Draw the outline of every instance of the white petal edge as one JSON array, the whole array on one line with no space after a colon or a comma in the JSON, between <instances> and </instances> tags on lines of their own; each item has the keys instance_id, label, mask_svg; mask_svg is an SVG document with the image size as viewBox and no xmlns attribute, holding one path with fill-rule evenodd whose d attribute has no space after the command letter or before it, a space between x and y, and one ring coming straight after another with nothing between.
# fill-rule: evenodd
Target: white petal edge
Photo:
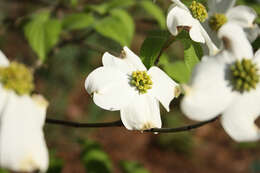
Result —
<instances>
[{"instance_id":1,"label":"white petal edge","mask_svg":"<svg viewBox=\"0 0 260 173\"><path fill-rule=\"evenodd\" d=\"M9 61L2 51L0 49L0 68L1 66L4 67L9 66Z\"/></svg>"},{"instance_id":2,"label":"white petal edge","mask_svg":"<svg viewBox=\"0 0 260 173\"><path fill-rule=\"evenodd\" d=\"M6 89L3 88L1 84L0 85L0 120L1 122L1 117L3 114L4 109L7 104L7 101L9 93Z\"/></svg>"},{"instance_id":3,"label":"white petal edge","mask_svg":"<svg viewBox=\"0 0 260 173\"><path fill-rule=\"evenodd\" d=\"M170 103L174 97L176 97L177 88L175 88L179 85L171 79L168 75L159 68L154 66L148 70L148 74L150 75L153 82L152 89L148 91L150 93L161 102L161 103L168 112L170 111L170 107L169 109Z\"/></svg>"},{"instance_id":4,"label":"white petal edge","mask_svg":"<svg viewBox=\"0 0 260 173\"><path fill-rule=\"evenodd\" d=\"M184 4L179 0L172 0L172 1L174 4L175 5L189 12L189 10L185 4Z\"/></svg>"},{"instance_id":5,"label":"white petal edge","mask_svg":"<svg viewBox=\"0 0 260 173\"><path fill-rule=\"evenodd\" d=\"M146 68L139 57L127 47L125 46L123 49L123 53L122 57L123 61L125 61L128 65L132 69L143 71L144 71L148 70Z\"/></svg>"},{"instance_id":6,"label":"white petal edge","mask_svg":"<svg viewBox=\"0 0 260 173\"><path fill-rule=\"evenodd\" d=\"M154 128L161 128L161 120L159 106L159 102L154 98L148 94L136 94L134 98L130 104L120 110L121 119L125 127L129 130L144 130Z\"/></svg>"},{"instance_id":7,"label":"white petal edge","mask_svg":"<svg viewBox=\"0 0 260 173\"><path fill-rule=\"evenodd\" d=\"M260 29L257 24L255 24L251 27L248 27L244 28L244 32L245 32L248 39L251 43L255 41L258 37L259 35L260 37Z\"/></svg>"},{"instance_id":8,"label":"white petal edge","mask_svg":"<svg viewBox=\"0 0 260 173\"><path fill-rule=\"evenodd\" d=\"M209 14L220 13L225 13L231 8L235 5L236 0L208 0Z\"/></svg>"},{"instance_id":9,"label":"white petal edge","mask_svg":"<svg viewBox=\"0 0 260 173\"><path fill-rule=\"evenodd\" d=\"M208 120L213 118L218 115L223 111L224 111L234 98L234 94L232 92L232 88L228 86L230 85L226 79L226 74L225 70L226 68L225 55L222 53L214 57L205 57L200 63L196 65L192 73L191 82L189 86L184 86L185 95L181 102L181 108L184 114L189 118L193 120L202 121Z\"/></svg>"},{"instance_id":10,"label":"white petal edge","mask_svg":"<svg viewBox=\"0 0 260 173\"><path fill-rule=\"evenodd\" d=\"M260 139L260 129L256 125L254 122L260 114L259 100L260 98L260 85L259 85L256 90L253 90L248 93L241 94L240 96L236 98L228 108L229 109L225 110L221 118L221 122L223 127L228 134L236 141L240 142L255 141Z\"/></svg>"},{"instance_id":11,"label":"white petal edge","mask_svg":"<svg viewBox=\"0 0 260 173\"><path fill-rule=\"evenodd\" d=\"M1 119L0 130L0 166L15 171L31 172L36 170L40 170L40 172L46 172L48 167L48 153L47 148L44 137L43 130L43 125L45 121L45 118L47 106L46 104L39 103L32 98L28 96L18 96L13 92L11 92L7 105L4 109L3 114Z\"/></svg>"},{"instance_id":12,"label":"white petal edge","mask_svg":"<svg viewBox=\"0 0 260 173\"><path fill-rule=\"evenodd\" d=\"M246 58L248 59L253 58L253 50L251 45L244 32L242 28L236 24L229 22L228 23L222 26L219 30L218 36L224 41L225 49L234 55L237 59L241 59Z\"/></svg>"},{"instance_id":13,"label":"white petal edge","mask_svg":"<svg viewBox=\"0 0 260 173\"><path fill-rule=\"evenodd\" d=\"M135 93L134 88L130 86L128 76L117 69L108 67L99 67L90 73L86 79L85 83L85 87L87 91L90 95L93 95L93 99L96 105L106 110L115 111L115 110L119 110L124 106L130 102L132 97L133 97L134 91Z\"/></svg>"},{"instance_id":14,"label":"white petal edge","mask_svg":"<svg viewBox=\"0 0 260 173\"><path fill-rule=\"evenodd\" d=\"M123 59L119 58L116 57L107 52L105 53L104 54L102 58L102 62L105 67L108 67L115 68L126 74L130 74L131 72L135 70L133 67L128 65Z\"/></svg>"},{"instance_id":15,"label":"white petal edge","mask_svg":"<svg viewBox=\"0 0 260 173\"><path fill-rule=\"evenodd\" d=\"M254 20L256 19L257 15L257 13L251 8L246 6L240 5L238 6L237 6L228 10L227 14L226 14L228 21L235 23L242 27L253 27Z\"/></svg>"},{"instance_id":16,"label":"white petal edge","mask_svg":"<svg viewBox=\"0 0 260 173\"><path fill-rule=\"evenodd\" d=\"M193 41L201 43L205 43L206 42L205 37L205 35L202 35L203 28L199 22L198 20L194 20L194 23L191 28L189 32L190 37Z\"/></svg>"},{"instance_id":17,"label":"white petal edge","mask_svg":"<svg viewBox=\"0 0 260 173\"><path fill-rule=\"evenodd\" d=\"M212 40L211 39L211 38L208 34L206 30L204 29L202 25L199 24L200 30L203 37L205 41L205 45L206 44L208 49L209 55L216 55L219 51L219 50Z\"/></svg>"}]
</instances>

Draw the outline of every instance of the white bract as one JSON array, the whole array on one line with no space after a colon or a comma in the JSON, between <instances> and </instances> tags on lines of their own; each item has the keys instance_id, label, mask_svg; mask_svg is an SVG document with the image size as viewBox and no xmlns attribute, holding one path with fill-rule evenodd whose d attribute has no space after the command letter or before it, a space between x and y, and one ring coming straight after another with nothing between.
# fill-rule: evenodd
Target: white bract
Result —
<instances>
[{"instance_id":1,"label":"white bract","mask_svg":"<svg viewBox=\"0 0 260 173\"><path fill-rule=\"evenodd\" d=\"M226 50L214 56L204 58L194 69L191 80L190 85L185 87L185 96L182 101L181 107L185 115L194 120L203 121L211 119L221 114L221 123L227 133L236 141L254 141L260 139L260 130L254 122L259 117L260 111L259 100L260 102L260 85L259 81L260 67L260 49L254 56L252 48L241 27L233 24L227 23L219 30L219 37L223 39L226 46Z\"/></svg>"},{"instance_id":2,"label":"white bract","mask_svg":"<svg viewBox=\"0 0 260 173\"><path fill-rule=\"evenodd\" d=\"M38 95L29 96L28 94L19 95L13 90L5 88L4 84L0 82L0 167L16 171L31 172L36 170L40 170L40 172L46 172L48 165L48 152L44 138L43 129L43 125L44 125L47 106L48 104L42 96ZM0 69L1 71L4 67L8 68L10 64L8 60L0 50ZM0 74L0 81L4 77Z\"/></svg>"},{"instance_id":3,"label":"white bract","mask_svg":"<svg viewBox=\"0 0 260 173\"><path fill-rule=\"evenodd\" d=\"M204 25L207 31L215 44L220 45L221 41L217 36L217 32L222 25L228 22L231 22L236 24L242 27L246 33L249 40L252 42L259 36L260 32L258 25L254 23L255 20L257 16L257 13L251 8L247 6L242 5L234 6L236 2L236 0L210 0L208 1L209 13L208 11L209 16L208 20L204 23L206 25Z\"/></svg>"},{"instance_id":4,"label":"white bract","mask_svg":"<svg viewBox=\"0 0 260 173\"><path fill-rule=\"evenodd\" d=\"M92 95L95 103L97 105L104 109L112 111L120 110L121 119L126 128L130 130L144 130L154 128L161 128L161 122L159 104L159 100L168 112L169 110L169 105L172 99L176 96L178 89L178 85L161 70L157 67L152 67L147 71L146 67L143 64L139 57L126 47L124 47L120 59L106 52L103 56L102 59L103 66L96 69L87 76L85 83L85 87L88 93Z\"/></svg>"},{"instance_id":5,"label":"white bract","mask_svg":"<svg viewBox=\"0 0 260 173\"><path fill-rule=\"evenodd\" d=\"M209 54L212 55L216 54L218 51L218 49L212 41L205 30L202 26L199 20L204 21L207 17L207 12L205 8L202 4L198 3L197 2L197 6L200 8L196 8L195 9L196 5L194 5L193 10L196 15L197 18L193 17L193 16L190 10L179 0L172 0L173 4L170 9L167 16L167 26L172 35L176 36L179 32L179 30L184 29L188 29L190 37L193 41L206 44L209 50Z\"/></svg>"}]
</instances>

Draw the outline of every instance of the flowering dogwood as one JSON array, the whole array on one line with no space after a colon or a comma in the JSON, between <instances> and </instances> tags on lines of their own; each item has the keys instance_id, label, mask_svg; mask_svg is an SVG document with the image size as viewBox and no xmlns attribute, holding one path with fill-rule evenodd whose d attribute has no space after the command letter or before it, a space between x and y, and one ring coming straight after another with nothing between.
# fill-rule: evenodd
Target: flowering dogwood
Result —
<instances>
[{"instance_id":1,"label":"flowering dogwood","mask_svg":"<svg viewBox=\"0 0 260 173\"><path fill-rule=\"evenodd\" d=\"M260 85L259 80L260 70L260 48L254 56L251 45L241 27L235 24L227 23L220 28L219 33L219 37L223 39L227 49L223 51L215 56L205 57L203 59L195 68L193 72L191 81L189 86L185 86L185 96L182 101L181 107L185 115L194 120L203 121L216 117L218 114L222 114L221 119L221 123L227 133L236 141L252 141L260 139L260 130L254 122L260 114L260 108L259 104L260 96Z\"/></svg>"},{"instance_id":2,"label":"flowering dogwood","mask_svg":"<svg viewBox=\"0 0 260 173\"><path fill-rule=\"evenodd\" d=\"M197 42L204 43L206 44L209 50L209 54L212 55L216 54L218 51L218 49L212 41L205 30L202 26L200 22L204 22L208 16L207 13L206 9L202 4L195 1L193 1L191 7L190 5L190 10L179 0L171 0L173 1L173 5L171 7L167 16L167 26L172 35L176 36L177 35L178 35L180 29L184 28L188 28L190 37L193 41Z\"/></svg>"},{"instance_id":3,"label":"flowering dogwood","mask_svg":"<svg viewBox=\"0 0 260 173\"><path fill-rule=\"evenodd\" d=\"M0 167L6 168L15 171L31 172L37 170L44 172L48 169L48 152L44 138L43 130L42 130L45 120L46 111L48 103L42 96L38 95L29 96L30 91L33 89L32 76L28 69L24 65L13 62L10 63L0 50Z\"/></svg>"},{"instance_id":4,"label":"flowering dogwood","mask_svg":"<svg viewBox=\"0 0 260 173\"><path fill-rule=\"evenodd\" d=\"M221 41L217 36L217 32L222 25L228 22L231 22L236 24L244 28L244 30L247 34L248 39L252 42L259 36L260 32L258 25L254 23L255 20L257 16L256 12L251 8L243 5L234 6L236 2L236 0L210 0L208 1L209 13L208 11L209 16L208 20L204 23L204 26L215 44L219 46Z\"/></svg>"},{"instance_id":5,"label":"flowering dogwood","mask_svg":"<svg viewBox=\"0 0 260 173\"><path fill-rule=\"evenodd\" d=\"M176 96L178 89L178 85L161 70L157 67L151 67L148 71L139 57L126 47L124 47L120 59L106 52L103 56L102 59L103 66L96 69L87 76L85 83L85 87L88 93L92 95L95 103L97 105L104 109L113 111L120 110L121 119L126 128L130 130L144 130L154 128L161 128L161 122L159 106L159 100L168 112L169 110L169 105L172 99Z\"/></svg>"}]
</instances>

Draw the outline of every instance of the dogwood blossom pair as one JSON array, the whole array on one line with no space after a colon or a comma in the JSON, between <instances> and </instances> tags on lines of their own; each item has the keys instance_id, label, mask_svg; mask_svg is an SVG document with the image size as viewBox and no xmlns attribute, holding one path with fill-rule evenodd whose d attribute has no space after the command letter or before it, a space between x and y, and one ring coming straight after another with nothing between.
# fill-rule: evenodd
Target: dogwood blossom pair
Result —
<instances>
[{"instance_id":1,"label":"dogwood blossom pair","mask_svg":"<svg viewBox=\"0 0 260 173\"><path fill-rule=\"evenodd\" d=\"M31 172L37 170L44 172L48 169L48 152L44 138L43 130L42 130L45 120L46 111L48 104L46 100L42 96L38 95L29 96L30 92L33 88L32 81L32 77L28 69L24 65L9 61L0 50L0 167L1 167L15 171Z\"/></svg>"},{"instance_id":2,"label":"dogwood blossom pair","mask_svg":"<svg viewBox=\"0 0 260 173\"><path fill-rule=\"evenodd\" d=\"M252 8L245 6L241 5L234 7L236 0L208 0L209 13L206 9L201 3L195 2L194 0L188 9L180 0L172 0L173 4L170 8L169 12L167 16L167 26L170 32L175 36L179 33L179 30L183 28L189 30L189 34L191 39L196 42L205 43L207 46L209 51L209 55L213 55L217 53L220 46L220 40L217 36L217 32L222 25L228 22L234 23L244 28L244 30L247 34L247 36L251 42L255 40L259 35L260 31L257 24L253 24L257 16L256 12Z\"/></svg>"},{"instance_id":3,"label":"dogwood blossom pair","mask_svg":"<svg viewBox=\"0 0 260 173\"><path fill-rule=\"evenodd\" d=\"M200 22L204 22L206 19L208 15L205 7L201 4L194 1L190 7L190 9L185 6L180 0L172 0L173 2L172 6L171 6L167 16L167 26L172 35L176 36L177 34L178 36L179 31L183 29L188 29L190 37L193 41L201 43L205 43L207 45L209 54L212 55L216 54L218 51L218 49L212 41L208 34L203 27Z\"/></svg>"},{"instance_id":4,"label":"dogwood blossom pair","mask_svg":"<svg viewBox=\"0 0 260 173\"><path fill-rule=\"evenodd\" d=\"M250 43L241 27L233 23L227 23L220 28L218 36L224 41L226 49L220 53L214 56L205 56L199 64L195 66L189 86L185 86L185 96L182 101L181 106L183 112L191 119L201 121L209 120L221 114L221 123L226 132L236 141L254 141L260 139L260 130L254 122L260 116L260 108L259 104L260 96L260 48L253 56L253 51Z\"/></svg>"},{"instance_id":5,"label":"dogwood blossom pair","mask_svg":"<svg viewBox=\"0 0 260 173\"><path fill-rule=\"evenodd\" d=\"M236 2L236 0L209 0L208 3L208 9L209 7L208 15L209 15L207 19L203 24L203 25L209 34L213 41L217 46L220 46L221 41L217 36L217 31L227 22L236 24L242 27L246 33L246 34L251 43L252 42L259 36L260 32L258 25L254 23L255 20L257 16L257 13L251 8L247 6L243 5L234 6Z\"/></svg>"},{"instance_id":6,"label":"dogwood blossom pair","mask_svg":"<svg viewBox=\"0 0 260 173\"><path fill-rule=\"evenodd\" d=\"M125 46L119 59L118 58L106 52L103 56L102 59L103 66L96 69L89 74L85 82L85 86L88 93L92 95L95 103L99 106L104 109L113 111L120 110L121 119L126 128L130 130L144 130L154 128L160 128L162 123L161 122L159 104L160 101L167 111L169 111L169 105L171 101L178 93L178 85L161 70L157 67L151 67L148 71L139 57L126 47Z\"/></svg>"}]
</instances>

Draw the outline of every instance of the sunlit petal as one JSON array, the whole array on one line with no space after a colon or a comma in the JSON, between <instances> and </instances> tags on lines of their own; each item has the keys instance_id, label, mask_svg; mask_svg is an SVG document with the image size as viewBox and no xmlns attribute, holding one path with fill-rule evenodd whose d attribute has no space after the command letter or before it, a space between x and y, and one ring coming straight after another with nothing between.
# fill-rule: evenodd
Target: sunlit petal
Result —
<instances>
[{"instance_id":1,"label":"sunlit petal","mask_svg":"<svg viewBox=\"0 0 260 173\"><path fill-rule=\"evenodd\" d=\"M253 27L254 20L256 19L257 15L255 11L251 8L246 6L241 5L239 6L234 7L230 9L229 9L226 15L227 15L228 21L231 21L237 24L242 27Z\"/></svg>"},{"instance_id":2,"label":"sunlit petal","mask_svg":"<svg viewBox=\"0 0 260 173\"><path fill-rule=\"evenodd\" d=\"M211 57L205 58L202 62L195 66L192 76L190 86L184 86L185 95L181 103L182 112L191 119L201 121L208 120L218 115L227 108L227 107L234 98L234 94L228 80L225 72L226 70L226 63L224 60L226 59L222 53L215 57Z\"/></svg>"},{"instance_id":3,"label":"sunlit petal","mask_svg":"<svg viewBox=\"0 0 260 173\"><path fill-rule=\"evenodd\" d=\"M40 170L41 172L45 172L48 167L48 153L43 133L43 125L45 121L45 116L46 112L47 104L39 100L39 97L35 100L28 96L18 96L12 92L8 98L8 103L2 112L1 122L0 127L0 166L4 168L10 169L14 171L18 171L31 172L36 170Z\"/></svg>"},{"instance_id":4,"label":"sunlit petal","mask_svg":"<svg viewBox=\"0 0 260 173\"><path fill-rule=\"evenodd\" d=\"M260 86L258 86L256 90L253 90L247 93L244 93L237 97L223 114L221 120L221 122L225 130L234 140L242 142L243 141L252 141L259 140L260 138L260 129L256 125L254 122L260 114L260 108L259 104L260 94Z\"/></svg>"},{"instance_id":5,"label":"sunlit petal","mask_svg":"<svg viewBox=\"0 0 260 173\"><path fill-rule=\"evenodd\" d=\"M128 67L129 65L131 69L139 70L144 71L148 70L146 68L139 57L127 47L125 46L123 49L122 56L121 54L123 61L125 61L128 65Z\"/></svg>"},{"instance_id":6,"label":"sunlit petal","mask_svg":"<svg viewBox=\"0 0 260 173\"><path fill-rule=\"evenodd\" d=\"M166 74L160 69L157 67L151 67L148 72L149 76L150 74L153 82L153 83L151 91L149 91L154 97L158 99L167 111L171 110L170 109L169 107L170 103L175 96L176 98L177 91L178 93L176 86L178 86L179 85L175 82Z\"/></svg>"},{"instance_id":7,"label":"sunlit petal","mask_svg":"<svg viewBox=\"0 0 260 173\"><path fill-rule=\"evenodd\" d=\"M143 130L153 128L160 128L161 126L161 122L159 106L159 102L154 98L148 94L136 94L132 102L128 105L121 109L120 113L121 115L121 119L125 127L129 130Z\"/></svg>"},{"instance_id":8,"label":"sunlit petal","mask_svg":"<svg viewBox=\"0 0 260 173\"><path fill-rule=\"evenodd\" d=\"M220 28L218 35L224 42L226 50L233 54L237 59L241 59L246 58L248 59L253 58L253 51L252 47L243 30L241 27L233 23L227 23Z\"/></svg>"},{"instance_id":9,"label":"sunlit petal","mask_svg":"<svg viewBox=\"0 0 260 173\"><path fill-rule=\"evenodd\" d=\"M92 95L95 103L96 104L102 108L108 110L119 110L129 102L133 96L134 90L129 84L129 81L128 76L117 69L112 68L108 67L100 67L95 70L89 74L85 82L85 87L88 93Z\"/></svg>"},{"instance_id":10,"label":"sunlit petal","mask_svg":"<svg viewBox=\"0 0 260 173\"><path fill-rule=\"evenodd\" d=\"M109 67L117 69L124 73L129 74L136 69L131 65L129 66L123 59L116 57L107 52L105 53L104 54L102 58L102 62L105 67Z\"/></svg>"}]
</instances>

